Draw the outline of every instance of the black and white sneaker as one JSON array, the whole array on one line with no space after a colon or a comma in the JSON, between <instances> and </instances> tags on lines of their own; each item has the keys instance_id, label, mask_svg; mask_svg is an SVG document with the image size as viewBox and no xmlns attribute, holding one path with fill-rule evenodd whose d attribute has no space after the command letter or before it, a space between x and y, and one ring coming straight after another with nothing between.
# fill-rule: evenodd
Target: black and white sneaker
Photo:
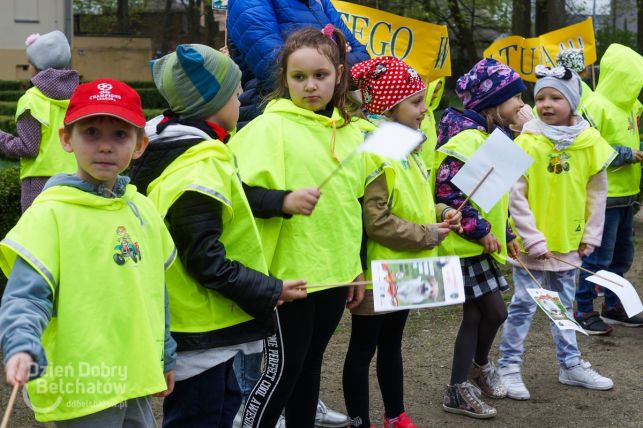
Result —
<instances>
[{"instance_id":1,"label":"black and white sneaker","mask_svg":"<svg viewBox=\"0 0 643 428\"><path fill-rule=\"evenodd\" d=\"M639 327L643 326L643 315L639 314L628 318L628 316L621 304L617 304L613 309L607 309L604 304L601 313L601 318L606 324L619 325L627 327Z\"/></svg>"},{"instance_id":2,"label":"black and white sneaker","mask_svg":"<svg viewBox=\"0 0 643 428\"><path fill-rule=\"evenodd\" d=\"M606 335L612 332L613 328L604 322L596 311L593 311L588 313L580 315L575 313L574 316L575 319L586 332L591 335Z\"/></svg>"}]
</instances>

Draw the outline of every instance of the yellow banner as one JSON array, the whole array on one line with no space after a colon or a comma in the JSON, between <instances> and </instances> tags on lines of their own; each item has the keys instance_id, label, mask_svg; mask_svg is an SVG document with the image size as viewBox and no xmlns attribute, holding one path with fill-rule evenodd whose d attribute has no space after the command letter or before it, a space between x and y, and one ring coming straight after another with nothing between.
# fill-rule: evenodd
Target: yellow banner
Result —
<instances>
[{"instance_id":1,"label":"yellow banner","mask_svg":"<svg viewBox=\"0 0 643 428\"><path fill-rule=\"evenodd\" d=\"M343 1L331 1L349 29L358 40L365 45L371 56L394 56L403 60L417 71L421 76L427 76L432 80L438 77L451 76L451 66L448 31L446 26L433 24L392 14L375 9Z\"/></svg>"},{"instance_id":2,"label":"yellow banner","mask_svg":"<svg viewBox=\"0 0 643 428\"><path fill-rule=\"evenodd\" d=\"M596 51L592 18L542 35L536 38L526 38L519 36L512 36L493 42L484 52L484 57L497 59L517 71L524 80L533 82L537 80L534 73L536 65L556 66L556 56L562 49L573 48L582 48L584 52L585 64L589 65L596 61Z\"/></svg>"}]
</instances>

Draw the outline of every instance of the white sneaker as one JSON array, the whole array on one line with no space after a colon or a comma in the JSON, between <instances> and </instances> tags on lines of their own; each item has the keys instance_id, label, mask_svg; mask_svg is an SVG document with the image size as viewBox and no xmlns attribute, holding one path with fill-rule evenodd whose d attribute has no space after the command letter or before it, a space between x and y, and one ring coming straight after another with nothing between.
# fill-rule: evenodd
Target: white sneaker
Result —
<instances>
[{"instance_id":1,"label":"white sneaker","mask_svg":"<svg viewBox=\"0 0 643 428\"><path fill-rule=\"evenodd\" d=\"M350 422L348 416L334 410L330 409L319 399L315 420L315 427L342 428L347 426Z\"/></svg>"},{"instance_id":2,"label":"white sneaker","mask_svg":"<svg viewBox=\"0 0 643 428\"><path fill-rule=\"evenodd\" d=\"M280 415L276 425L275 428L286 428L286 421L284 415L282 415L284 414Z\"/></svg>"},{"instance_id":3,"label":"white sneaker","mask_svg":"<svg viewBox=\"0 0 643 428\"><path fill-rule=\"evenodd\" d=\"M507 397L516 400L530 400L530 394L523 381L521 375L521 366L516 364L512 364L505 367L499 367L498 370L503 383L507 389Z\"/></svg>"},{"instance_id":4,"label":"white sneaker","mask_svg":"<svg viewBox=\"0 0 643 428\"><path fill-rule=\"evenodd\" d=\"M610 379L599 374L591 368L591 364L587 361L581 360L580 364L567 369L561 367L559 377L560 382L567 385L579 386L595 390L608 390L613 388L613 381Z\"/></svg>"}]
</instances>

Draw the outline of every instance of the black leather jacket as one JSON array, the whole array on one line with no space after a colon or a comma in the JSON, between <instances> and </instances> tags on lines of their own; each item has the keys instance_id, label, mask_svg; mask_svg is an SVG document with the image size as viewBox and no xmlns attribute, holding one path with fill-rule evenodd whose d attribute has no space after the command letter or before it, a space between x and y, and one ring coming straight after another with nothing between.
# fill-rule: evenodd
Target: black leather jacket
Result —
<instances>
[{"instance_id":1,"label":"black leather jacket","mask_svg":"<svg viewBox=\"0 0 643 428\"><path fill-rule=\"evenodd\" d=\"M170 208L166 217L166 223L177 248L178 254L187 271L204 287L218 292L235 302L254 319L231 327L207 332L191 333L171 332L180 351L195 350L234 345L264 338L274 333L274 309L282 288L282 281L263 274L226 257L226 250L220 239L222 232L222 203L198 192L185 192ZM130 174L133 183L141 190L145 189L170 163L190 147L203 141L202 137L191 139L174 140L162 139L163 131L152 140L143 156L132 164ZM281 209L286 192L243 186L255 216L266 218L274 216L283 216ZM198 129L207 131L207 127Z\"/></svg>"}]
</instances>

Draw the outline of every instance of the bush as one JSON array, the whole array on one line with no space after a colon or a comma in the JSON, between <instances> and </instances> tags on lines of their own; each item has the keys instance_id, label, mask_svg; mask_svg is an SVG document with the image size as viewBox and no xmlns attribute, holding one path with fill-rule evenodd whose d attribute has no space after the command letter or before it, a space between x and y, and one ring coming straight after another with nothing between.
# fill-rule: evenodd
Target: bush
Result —
<instances>
[{"instance_id":1,"label":"bush","mask_svg":"<svg viewBox=\"0 0 643 428\"><path fill-rule=\"evenodd\" d=\"M0 80L0 91L13 90L13 91L18 90L20 90L27 86L28 82L26 81L9 81L11 80L4 81Z\"/></svg>"},{"instance_id":2,"label":"bush","mask_svg":"<svg viewBox=\"0 0 643 428\"><path fill-rule=\"evenodd\" d=\"M26 92L22 90L3 90L5 91L0 91L0 101L18 101L21 96Z\"/></svg>"},{"instance_id":3,"label":"bush","mask_svg":"<svg viewBox=\"0 0 643 428\"><path fill-rule=\"evenodd\" d=\"M154 89L148 88L150 89L139 89L138 92L140 94L143 107L147 109L164 109L168 108L167 102L165 100L157 90L155 87Z\"/></svg>"},{"instance_id":4,"label":"bush","mask_svg":"<svg viewBox=\"0 0 643 428\"><path fill-rule=\"evenodd\" d=\"M147 120L149 120L157 116L162 114L165 110L166 109L144 109L144 113Z\"/></svg>"},{"instance_id":5,"label":"bush","mask_svg":"<svg viewBox=\"0 0 643 428\"><path fill-rule=\"evenodd\" d=\"M20 192L19 167L13 167L0 169L0 205L2 209L0 216L0 237L3 238L7 233L17 222L21 214L20 201ZM6 283L6 279L2 273L0 273L0 291L4 291L4 287Z\"/></svg>"},{"instance_id":6,"label":"bush","mask_svg":"<svg viewBox=\"0 0 643 428\"><path fill-rule=\"evenodd\" d=\"M16 111L17 103L12 101L0 101L0 116L12 116L14 115Z\"/></svg>"},{"instance_id":7,"label":"bush","mask_svg":"<svg viewBox=\"0 0 643 428\"><path fill-rule=\"evenodd\" d=\"M124 82L126 83L132 87L137 90L144 89L156 89L154 82L150 80L151 81L128 81Z\"/></svg>"},{"instance_id":8,"label":"bush","mask_svg":"<svg viewBox=\"0 0 643 428\"><path fill-rule=\"evenodd\" d=\"M0 130L1 130L14 135L16 134L16 127L15 122L13 116L0 116Z\"/></svg>"}]
</instances>

